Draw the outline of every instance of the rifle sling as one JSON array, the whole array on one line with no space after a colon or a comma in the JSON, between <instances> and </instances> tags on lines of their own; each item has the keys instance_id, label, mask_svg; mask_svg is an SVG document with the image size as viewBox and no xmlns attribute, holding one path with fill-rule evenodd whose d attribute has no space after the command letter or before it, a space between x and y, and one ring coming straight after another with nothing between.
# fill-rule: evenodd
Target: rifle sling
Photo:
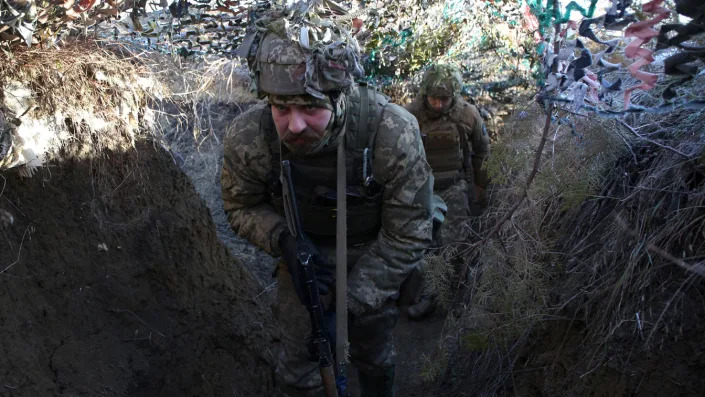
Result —
<instances>
[{"instance_id":1,"label":"rifle sling","mask_svg":"<svg viewBox=\"0 0 705 397\"><path fill-rule=\"evenodd\" d=\"M346 365L348 354L347 350L348 340L347 311L347 218L346 195L346 170L345 147L345 139L341 139L338 147L337 158L337 203L336 226L336 294L336 377L346 378Z\"/></svg>"}]
</instances>

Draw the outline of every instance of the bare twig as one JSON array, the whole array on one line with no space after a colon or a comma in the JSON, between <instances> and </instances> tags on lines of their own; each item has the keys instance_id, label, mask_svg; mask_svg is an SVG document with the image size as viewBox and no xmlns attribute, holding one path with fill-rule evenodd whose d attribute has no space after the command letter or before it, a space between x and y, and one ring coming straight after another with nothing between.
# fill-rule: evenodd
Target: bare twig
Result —
<instances>
[{"instance_id":1,"label":"bare twig","mask_svg":"<svg viewBox=\"0 0 705 397\"><path fill-rule=\"evenodd\" d=\"M471 249L478 245L486 244L488 240L498 232L502 227L513 215L528 196L528 191L534 179L538 173L540 162L550 129L552 113L553 113L553 105L548 105L548 109L546 115L546 119L540 143L536 151L532 170L527 179L522 193L511 208L507 212L504 216L484 237L481 241L472 245ZM460 281L464 280L469 269L469 264L466 264L461 275Z\"/></svg>"},{"instance_id":2,"label":"bare twig","mask_svg":"<svg viewBox=\"0 0 705 397\"><path fill-rule=\"evenodd\" d=\"M0 196L1 197L5 199L9 204L23 216L26 218L27 217L25 213L23 212L6 196Z\"/></svg>"},{"instance_id":3,"label":"bare twig","mask_svg":"<svg viewBox=\"0 0 705 397\"><path fill-rule=\"evenodd\" d=\"M28 225L25 229L25 230L22 237L18 251L17 258L14 262L10 264L1 271L0 270L0 275L1 275L12 267L19 262L21 254L22 247L25 237L29 230L31 226L32 225Z\"/></svg>"},{"instance_id":4,"label":"bare twig","mask_svg":"<svg viewBox=\"0 0 705 397\"><path fill-rule=\"evenodd\" d=\"M638 162L637 158L631 146L628 142L626 138L619 132L617 130L616 134L625 144L625 145L629 151L632 157L634 164L637 164Z\"/></svg>"},{"instance_id":5,"label":"bare twig","mask_svg":"<svg viewBox=\"0 0 705 397\"><path fill-rule=\"evenodd\" d=\"M124 178L120 183L113 191L110 195L115 194L115 193L127 180L132 174L134 170L130 170L130 171ZM106 199L108 195L106 194L104 194L102 199Z\"/></svg>"},{"instance_id":6,"label":"bare twig","mask_svg":"<svg viewBox=\"0 0 705 397\"><path fill-rule=\"evenodd\" d=\"M651 243L647 243L645 248L659 255L682 268L699 275L705 278L705 263L701 262L694 264L690 264L674 256ZM628 234L638 238L638 236L618 214L616 217L616 221L619 227Z\"/></svg>"},{"instance_id":7,"label":"bare twig","mask_svg":"<svg viewBox=\"0 0 705 397\"><path fill-rule=\"evenodd\" d=\"M467 249L462 253L467 253L479 245L485 245L494 235L500 231L504 224L508 221L527 198L529 189L538 173L542 155L547 141L554 109L554 105L548 102L546 110L546 117L540 142L536 150L532 169L528 177L525 182L523 190L512 206L505 214L502 218L484 237L481 241L469 245ZM453 300L457 297L464 280L466 279L470 268L469 262L464 266L456 287ZM555 24L555 38L554 49L557 54L559 49L560 24ZM447 317L441 331L441 338L439 341L439 347L442 345L443 337L448 326L449 326ZM553 0L555 9L558 10L558 0ZM512 360L510 370L513 366L514 362ZM554 64L554 73L556 68ZM524 335L520 340L525 338Z\"/></svg>"},{"instance_id":8,"label":"bare twig","mask_svg":"<svg viewBox=\"0 0 705 397\"><path fill-rule=\"evenodd\" d=\"M670 151L679 155L687 158L691 158L691 156L680 151L670 146L662 144L658 142L644 136L640 134L632 127L623 120L619 120L619 123L639 138L662 148Z\"/></svg>"},{"instance_id":9,"label":"bare twig","mask_svg":"<svg viewBox=\"0 0 705 397\"><path fill-rule=\"evenodd\" d=\"M259 294L252 298L254 300L258 299L260 296L272 290L275 285L276 287L277 282L275 281L262 290Z\"/></svg>"}]
</instances>

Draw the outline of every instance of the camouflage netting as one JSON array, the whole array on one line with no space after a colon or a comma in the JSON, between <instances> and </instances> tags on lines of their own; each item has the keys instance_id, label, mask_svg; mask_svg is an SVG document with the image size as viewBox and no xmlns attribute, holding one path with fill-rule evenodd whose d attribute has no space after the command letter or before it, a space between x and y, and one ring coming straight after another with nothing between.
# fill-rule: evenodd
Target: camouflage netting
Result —
<instances>
[{"instance_id":1,"label":"camouflage netting","mask_svg":"<svg viewBox=\"0 0 705 397\"><path fill-rule=\"evenodd\" d=\"M478 99L489 93L493 98L510 102L517 92L504 90L514 86L545 85L548 100L557 88L560 92L558 100L572 102L579 108L587 97L588 110L605 111L604 106L595 106L606 96L618 92L623 96L617 104L629 105L633 90L654 88L659 76L642 68L656 60L652 51L646 46L652 38L658 37L656 50L681 49L664 60L664 74L675 78L662 95L667 102L678 96L677 88L698 73L697 61L705 56L704 48L690 42L703 31L704 6L696 0L678 0L674 11L664 7L661 0L635 4L630 0L606 0L599 4L606 7L603 13L596 0L571 1L564 8L555 0L529 0L484 2L469 0L407 0L388 2L279 1L181 0L148 3L144 0L86 0L61 2L57 0L4 0L0 5L0 42L5 47L27 45L56 46L70 33L126 42L143 49L187 56L235 56L235 50L244 39L248 22L272 5L316 3L339 20L352 21L356 38L363 46L362 58L369 79L386 87L394 99L404 103L417 87L399 83L409 81L418 83L421 70L434 61L451 62L461 66L465 84L464 93ZM631 87L623 87L624 80L618 75L623 69L640 81ZM555 23L561 24L557 41L553 31ZM680 23L679 14L690 19L687 23ZM667 21L658 29L654 25Z\"/></svg>"},{"instance_id":2,"label":"camouflage netting","mask_svg":"<svg viewBox=\"0 0 705 397\"><path fill-rule=\"evenodd\" d=\"M146 0L3 0L0 4L0 43L7 48L21 44L29 46L40 45L44 47L60 46L64 38L70 35L82 35L129 42L146 49L178 52L183 55L197 55L214 54L226 56L231 55L244 36L248 10L254 10L260 7L268 8L268 2L244 1L183 0L152 2L148 4Z\"/></svg>"},{"instance_id":3,"label":"camouflage netting","mask_svg":"<svg viewBox=\"0 0 705 397\"><path fill-rule=\"evenodd\" d=\"M573 112L583 110L603 116L615 116L630 112L645 112L660 113L672 111L680 107L701 108L705 102L689 98L688 92L678 92L678 88L690 81L698 74L700 67L698 60L705 60L705 47L694 38L705 31L705 4L695 0L677 0L675 10L667 8L663 0L653 0L636 7L631 0L613 0L602 16L593 16L597 0L591 0L589 10L577 7L584 18L578 21L569 19L571 9L576 9L576 3L571 2L563 17L555 7L541 7L540 2L532 8L540 16L540 31L545 31L548 24L556 24L556 35L544 34L545 39L539 47L543 58L543 71L539 81L543 86L543 91L539 99L561 104L568 104ZM661 94L662 104L648 108L631 105L632 94L637 90L653 90L661 82L667 83ZM657 38L655 52L648 46L653 38ZM680 24L681 17L691 19L687 24ZM643 69L656 62L656 68Z\"/></svg>"},{"instance_id":4,"label":"camouflage netting","mask_svg":"<svg viewBox=\"0 0 705 397\"><path fill-rule=\"evenodd\" d=\"M386 86L401 79L413 77L434 58L462 64L465 82L474 82L466 87L466 93L476 96L526 82L531 76L532 65L537 65L534 52L524 50L532 46L526 39L533 34L525 28L532 18L512 2L502 3L451 0L439 1L408 0L397 2L343 2L339 4L327 0L318 2L340 18L354 22L356 37L363 45L363 63L370 79ZM271 4L293 3L289 1L252 1L177 0L168 2L82 0L65 2L41 0L7 0L0 4L0 44L6 48L21 45L57 46L70 34L128 43L141 49L185 56L207 57L211 56L232 57L244 38L248 19L269 8ZM390 87L389 93L396 99L407 100L395 93L396 87ZM457 40L459 36L470 40Z\"/></svg>"},{"instance_id":5,"label":"camouflage netting","mask_svg":"<svg viewBox=\"0 0 705 397\"><path fill-rule=\"evenodd\" d=\"M535 19L526 6L515 2L488 2L449 0L431 1L407 0L396 2L349 1L338 3L328 0L320 0L318 4L336 19L352 26L352 32L361 46L361 58L368 80L378 85L397 102L404 104L413 98L425 67L435 60L453 63L460 66L464 81L463 94L477 103L492 131L494 123L509 112L507 106L531 86L539 64L537 54L534 50L537 33L533 32ZM213 61L219 58L234 59L237 49L244 40L248 23L275 5L309 2L234 0L163 0L159 2L111 0L89 0L60 2L44 0L7 0L0 3L0 48L10 49L24 46L59 47L69 35L97 38L102 42L119 42L137 52L145 51Z\"/></svg>"},{"instance_id":6,"label":"camouflage netting","mask_svg":"<svg viewBox=\"0 0 705 397\"><path fill-rule=\"evenodd\" d=\"M524 84L531 80L532 71L538 60L535 52L531 50L533 33L530 26L533 16L523 12L518 2L443 1L420 1L408 0L380 5L367 20L369 38L359 37L365 44L366 72L381 84L390 85L409 78L415 83L419 84L423 68L436 61L455 63L461 66L465 83L464 92L473 97L497 93L512 86Z\"/></svg>"}]
</instances>

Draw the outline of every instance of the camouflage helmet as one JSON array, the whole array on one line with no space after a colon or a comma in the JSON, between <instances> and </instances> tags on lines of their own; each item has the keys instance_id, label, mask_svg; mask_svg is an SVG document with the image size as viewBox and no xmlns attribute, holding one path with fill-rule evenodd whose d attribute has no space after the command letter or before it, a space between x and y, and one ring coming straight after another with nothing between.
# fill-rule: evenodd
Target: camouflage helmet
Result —
<instances>
[{"instance_id":1,"label":"camouflage helmet","mask_svg":"<svg viewBox=\"0 0 705 397\"><path fill-rule=\"evenodd\" d=\"M261 97L269 94L284 95L297 95L308 94L317 98L324 98L329 94L349 91L356 79L363 77L364 73L359 58L359 48L355 40L344 27L335 22L318 17L310 11L305 13L295 10L277 10L269 13L255 21L254 27L244 39L239 55L247 58L254 80L255 89Z\"/></svg>"},{"instance_id":2,"label":"camouflage helmet","mask_svg":"<svg viewBox=\"0 0 705 397\"><path fill-rule=\"evenodd\" d=\"M267 33L260 43L255 62L256 89L262 93L282 95L299 95L306 94L305 82L306 60L306 55L299 45L274 33Z\"/></svg>"},{"instance_id":3,"label":"camouflage helmet","mask_svg":"<svg viewBox=\"0 0 705 397\"><path fill-rule=\"evenodd\" d=\"M454 65L446 64L437 64L430 67L425 71L420 89L420 95L444 97L454 97L460 94L462 86L462 79L460 71Z\"/></svg>"}]
</instances>

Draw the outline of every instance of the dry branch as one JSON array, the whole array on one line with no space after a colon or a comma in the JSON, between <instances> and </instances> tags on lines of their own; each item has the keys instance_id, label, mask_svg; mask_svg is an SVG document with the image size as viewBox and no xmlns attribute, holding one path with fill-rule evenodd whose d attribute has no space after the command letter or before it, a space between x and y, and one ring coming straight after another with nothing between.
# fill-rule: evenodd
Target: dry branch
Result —
<instances>
[{"instance_id":1,"label":"dry branch","mask_svg":"<svg viewBox=\"0 0 705 397\"><path fill-rule=\"evenodd\" d=\"M640 139L658 146L662 148L670 151L679 155L687 158L691 158L691 156L680 151L670 146L662 144L640 134L632 127L623 120L619 120L619 123L636 136Z\"/></svg>"},{"instance_id":2,"label":"dry branch","mask_svg":"<svg viewBox=\"0 0 705 397\"><path fill-rule=\"evenodd\" d=\"M550 129L551 121L553 110L553 105L548 105L545 122L540 142L535 154L533 167L525 183L522 193L500 221L484 236L482 240L471 245L469 250L477 246L486 244L502 227L512 216L528 196L528 191L535 178L539 171L540 162ZM470 265L468 262L464 267L459 281L458 290L463 280L467 277Z\"/></svg>"},{"instance_id":3,"label":"dry branch","mask_svg":"<svg viewBox=\"0 0 705 397\"><path fill-rule=\"evenodd\" d=\"M705 264L701 262L694 264L690 264L674 256L662 249L652 243L647 243L645 248L661 256L671 262L688 271L695 273L705 278ZM623 231L639 240L638 234L618 215L614 216L618 225Z\"/></svg>"}]
</instances>

